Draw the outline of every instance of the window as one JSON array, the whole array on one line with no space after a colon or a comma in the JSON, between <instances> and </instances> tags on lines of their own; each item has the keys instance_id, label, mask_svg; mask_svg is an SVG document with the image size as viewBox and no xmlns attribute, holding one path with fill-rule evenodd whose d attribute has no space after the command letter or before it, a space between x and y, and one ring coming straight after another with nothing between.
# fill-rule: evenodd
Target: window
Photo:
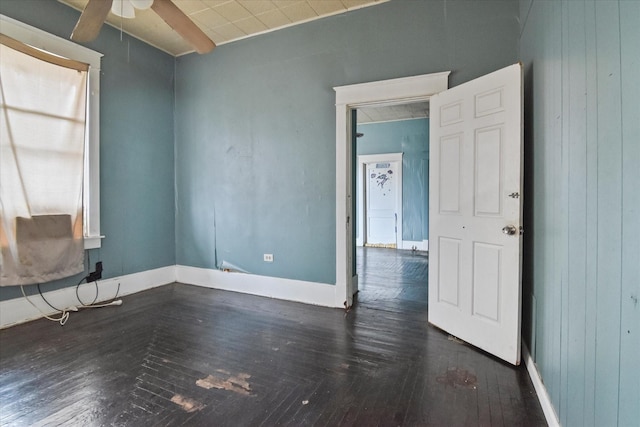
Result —
<instances>
[{"instance_id":1,"label":"window","mask_svg":"<svg viewBox=\"0 0 640 427\"><path fill-rule=\"evenodd\" d=\"M0 14L0 31L5 35L20 42L57 56L84 63L89 65L87 75L85 143L84 152L83 203L83 223L84 249L99 248L102 237L100 231L99 140L100 133L99 128L100 63L102 54L7 17Z\"/></svg>"}]
</instances>

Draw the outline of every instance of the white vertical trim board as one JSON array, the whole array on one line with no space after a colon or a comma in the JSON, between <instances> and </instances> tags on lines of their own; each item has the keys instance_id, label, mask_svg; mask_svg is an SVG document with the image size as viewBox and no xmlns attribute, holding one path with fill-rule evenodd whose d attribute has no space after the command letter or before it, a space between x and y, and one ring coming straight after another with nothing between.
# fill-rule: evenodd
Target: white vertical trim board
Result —
<instances>
[{"instance_id":1,"label":"white vertical trim board","mask_svg":"<svg viewBox=\"0 0 640 427\"><path fill-rule=\"evenodd\" d=\"M169 266L98 281L99 292L97 302L104 302L113 299L120 284L118 296L124 296L175 282L175 266ZM24 297L0 301L0 329L29 321L38 319L43 317L42 313L28 302ZM67 309L81 305L76 296L76 287L72 286L44 293L45 298L56 308ZM95 284L93 282L86 284L82 284L78 289L78 294L85 304L91 303L95 296ZM28 295L30 300L44 313L51 316L55 316L55 312L42 299L39 294L34 295ZM73 318L73 310L69 316Z\"/></svg>"},{"instance_id":2,"label":"white vertical trim board","mask_svg":"<svg viewBox=\"0 0 640 427\"><path fill-rule=\"evenodd\" d=\"M249 294L328 307L336 307L345 308L342 304L336 304L336 286L329 284L311 282L235 272L226 272L218 270L178 265L176 269L176 282L210 288Z\"/></svg>"},{"instance_id":3,"label":"white vertical trim board","mask_svg":"<svg viewBox=\"0 0 640 427\"><path fill-rule=\"evenodd\" d=\"M556 413L547 390L533 359L524 341L522 341L522 357L525 361L526 367L535 389L544 414L547 422L550 427L560 427L559 419Z\"/></svg>"}]
</instances>

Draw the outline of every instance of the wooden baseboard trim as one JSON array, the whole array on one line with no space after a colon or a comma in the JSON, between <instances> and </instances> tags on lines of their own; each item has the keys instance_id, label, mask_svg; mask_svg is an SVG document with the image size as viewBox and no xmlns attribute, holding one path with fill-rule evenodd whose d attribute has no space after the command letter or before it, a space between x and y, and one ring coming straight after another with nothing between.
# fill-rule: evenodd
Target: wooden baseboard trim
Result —
<instances>
[{"instance_id":1,"label":"wooden baseboard trim","mask_svg":"<svg viewBox=\"0 0 640 427\"><path fill-rule=\"evenodd\" d=\"M175 282L175 266L169 266L98 281L99 293L97 303L111 300L118 291L118 296L123 296ZM29 299L38 307L33 306L23 297L7 300L0 302L0 329L42 318L44 313L48 315L55 315L55 311L45 303L39 295L29 295ZM81 304L78 300L75 286L68 287L44 293L45 298L55 307L67 309ZM78 294L84 303L92 302L95 295L95 284L93 283L83 284L78 288ZM72 317L73 312L69 312Z\"/></svg>"},{"instance_id":2,"label":"wooden baseboard trim","mask_svg":"<svg viewBox=\"0 0 640 427\"><path fill-rule=\"evenodd\" d=\"M336 286L327 284L256 275L247 273L227 272L214 269L209 269L178 265L176 269L176 280L181 283L249 294L328 307L337 307Z\"/></svg>"}]
</instances>

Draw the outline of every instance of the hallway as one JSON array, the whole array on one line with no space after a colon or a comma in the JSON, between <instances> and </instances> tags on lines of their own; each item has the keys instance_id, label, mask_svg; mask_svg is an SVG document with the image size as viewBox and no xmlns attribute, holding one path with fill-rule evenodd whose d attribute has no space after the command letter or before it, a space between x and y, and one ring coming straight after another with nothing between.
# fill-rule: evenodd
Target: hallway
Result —
<instances>
[{"instance_id":1,"label":"hallway","mask_svg":"<svg viewBox=\"0 0 640 427\"><path fill-rule=\"evenodd\" d=\"M428 289L427 285L428 269L428 253L421 251L397 250L380 248L358 247L356 255L359 286L358 302L368 307L399 311L410 310L426 313L428 300Z\"/></svg>"}]
</instances>

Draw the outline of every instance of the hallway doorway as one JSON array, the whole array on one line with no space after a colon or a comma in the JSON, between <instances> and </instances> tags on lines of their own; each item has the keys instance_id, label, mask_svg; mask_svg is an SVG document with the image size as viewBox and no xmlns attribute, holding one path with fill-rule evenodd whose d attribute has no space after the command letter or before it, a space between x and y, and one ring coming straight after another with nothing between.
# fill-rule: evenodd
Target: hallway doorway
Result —
<instances>
[{"instance_id":1,"label":"hallway doorway","mask_svg":"<svg viewBox=\"0 0 640 427\"><path fill-rule=\"evenodd\" d=\"M365 307L397 312L420 312L426 317L428 302L428 252L424 251L400 250L370 247L358 247L356 251L356 269L359 279L359 291L357 295L357 304Z\"/></svg>"}]
</instances>

